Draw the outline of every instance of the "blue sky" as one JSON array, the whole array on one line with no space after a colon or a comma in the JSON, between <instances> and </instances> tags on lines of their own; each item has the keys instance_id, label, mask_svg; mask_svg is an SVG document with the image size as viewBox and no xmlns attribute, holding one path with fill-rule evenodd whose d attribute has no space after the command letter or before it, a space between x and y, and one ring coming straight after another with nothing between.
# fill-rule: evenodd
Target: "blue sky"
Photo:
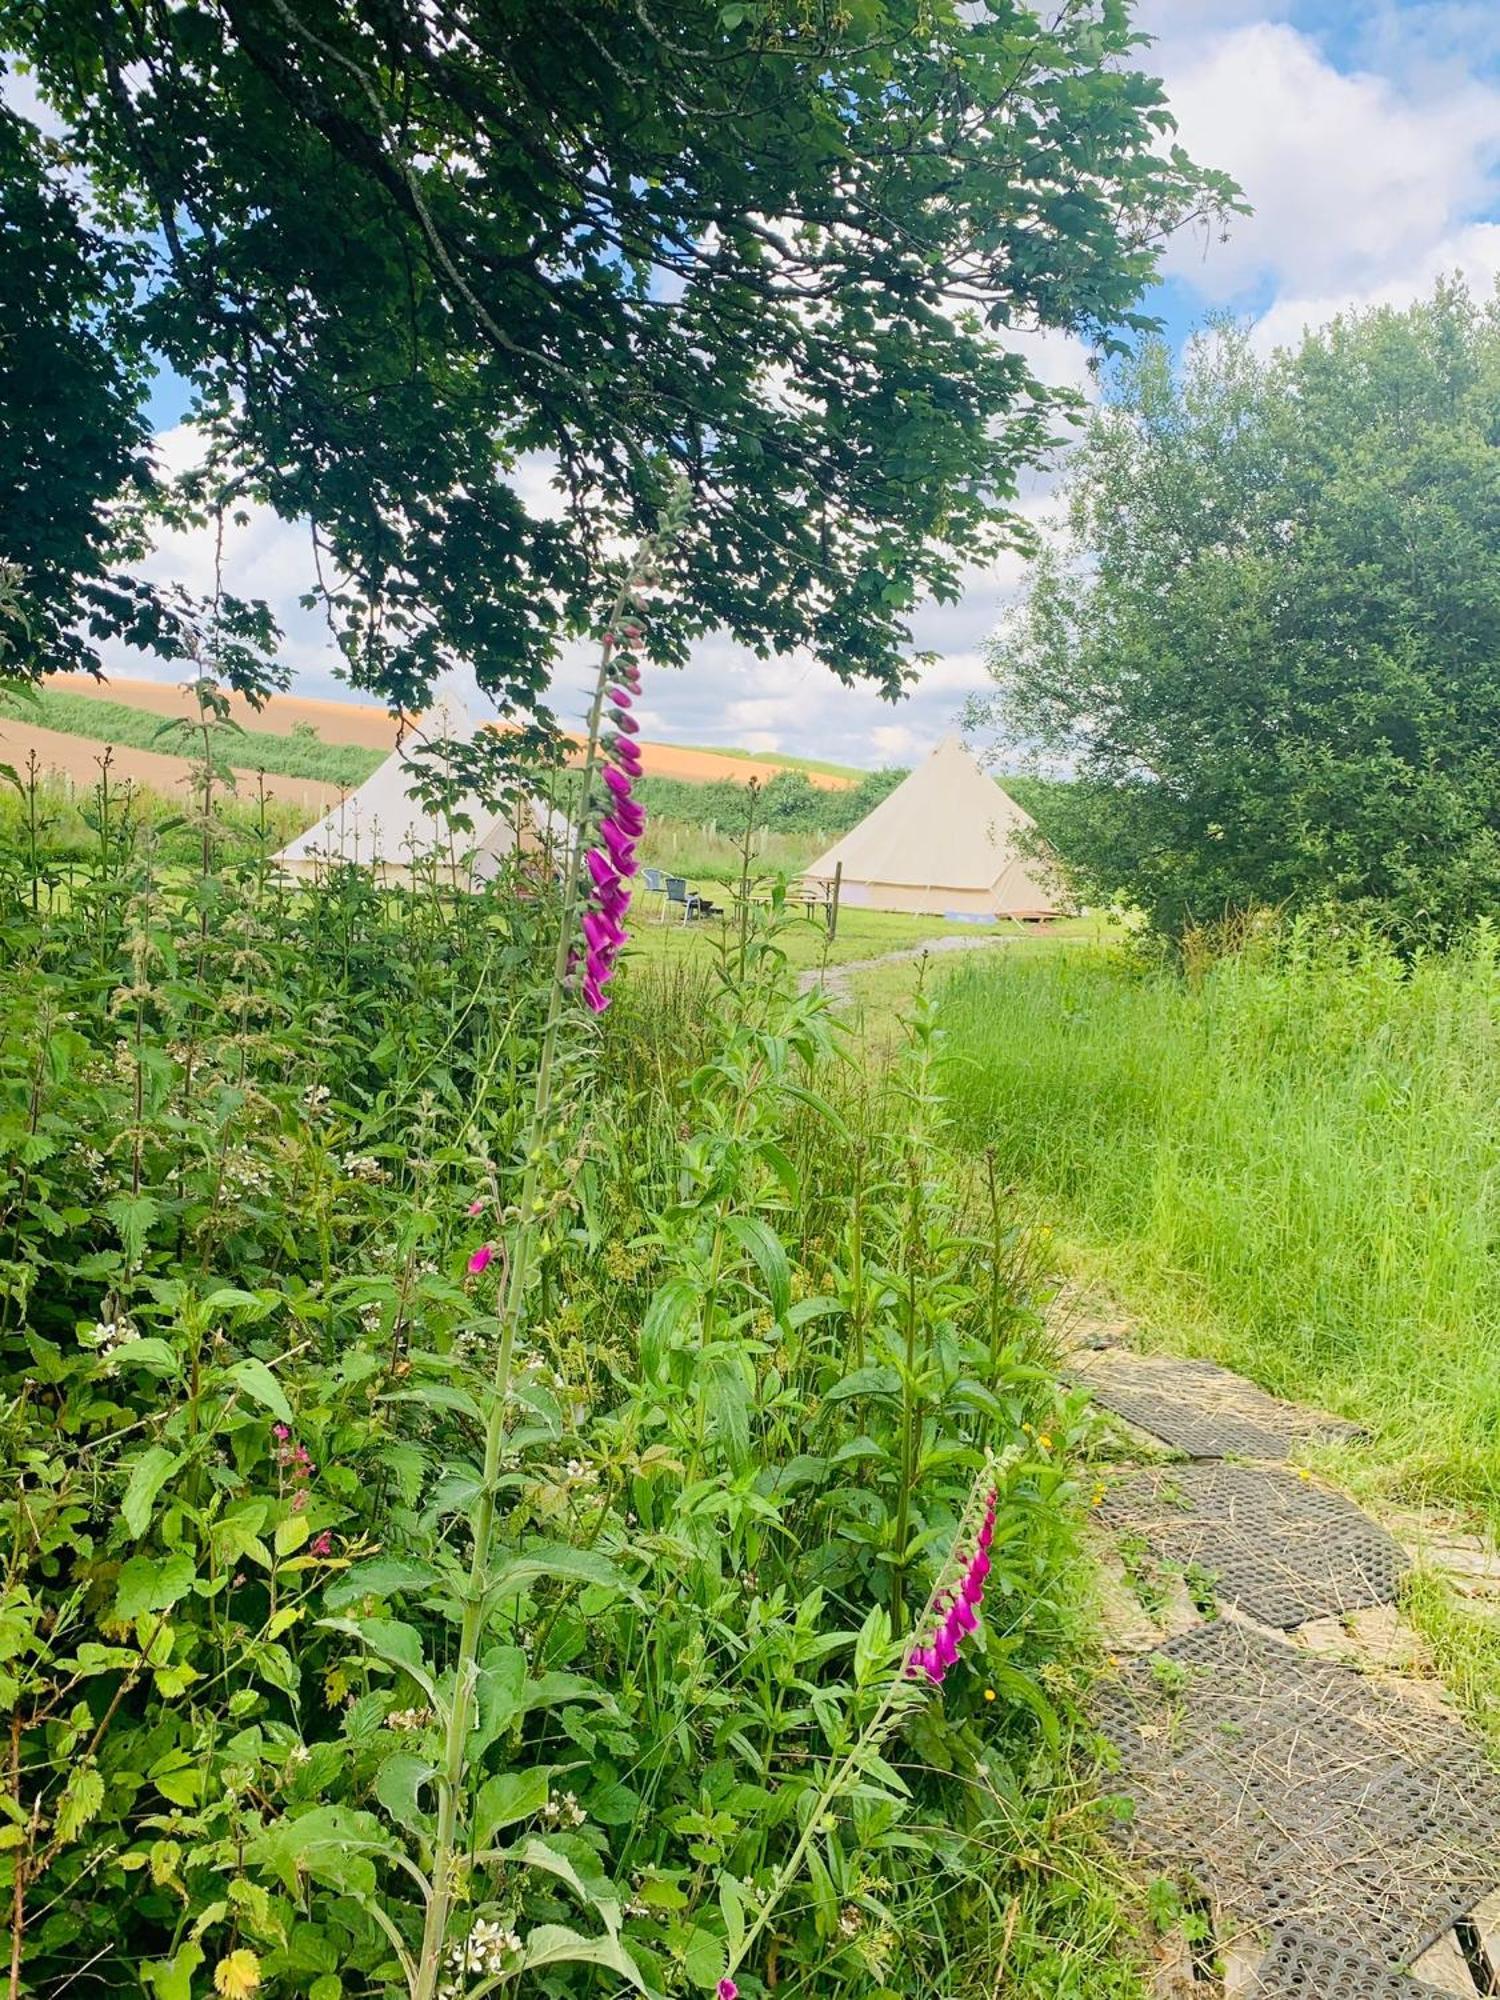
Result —
<instances>
[{"instance_id":1,"label":"blue sky","mask_svg":"<svg viewBox=\"0 0 1500 2000\"><path fill-rule=\"evenodd\" d=\"M1241 314L1267 348L1349 304L1405 302L1455 270L1486 292L1500 274L1500 0L1141 0L1139 22L1157 38L1148 60L1165 79L1183 143L1198 160L1224 168L1240 181L1256 213L1235 224L1228 244L1183 238L1171 245L1151 305L1178 340L1211 309ZM974 573L961 603L918 613L917 642L940 656L912 697L895 707L844 686L809 661L754 662L724 639L706 639L686 672L656 676L647 694L648 728L666 739L796 751L872 765L911 760L944 733L968 693L984 685L982 647L1024 580L1016 560ZM296 605L309 573L306 531L258 515L227 550L234 589L268 598L279 613L303 692L338 693L330 650L319 622ZM1088 385L1087 356L1074 340L1047 336L1030 343L1038 368L1053 379ZM153 560L158 573L202 585L212 558L203 538L169 538ZM168 462L188 463L192 439L169 429L181 413L180 385L160 383L155 410ZM1024 509L1040 522L1051 508L1052 479L1032 474L1021 495ZM571 709L583 663L564 661L553 690L560 713ZM526 467L527 493L546 505L546 466ZM146 662L119 656L117 671L147 672Z\"/></svg>"}]
</instances>

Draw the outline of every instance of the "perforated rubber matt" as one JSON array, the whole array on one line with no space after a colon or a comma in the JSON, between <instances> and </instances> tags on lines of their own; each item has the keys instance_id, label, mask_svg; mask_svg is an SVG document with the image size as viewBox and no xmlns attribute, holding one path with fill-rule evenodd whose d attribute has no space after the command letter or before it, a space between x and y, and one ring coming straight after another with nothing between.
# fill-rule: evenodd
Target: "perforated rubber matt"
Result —
<instances>
[{"instance_id":1,"label":"perforated rubber matt","mask_svg":"<svg viewBox=\"0 0 1500 2000\"><path fill-rule=\"evenodd\" d=\"M1449 2000L1440 1989L1390 1969L1373 1960L1302 1931L1291 1928L1277 1936L1260 1965L1252 1992L1256 2000Z\"/></svg>"},{"instance_id":2,"label":"perforated rubber matt","mask_svg":"<svg viewBox=\"0 0 1500 2000\"><path fill-rule=\"evenodd\" d=\"M1215 1594L1264 1624L1288 1629L1318 1616L1338 1615L1392 1599L1409 1564L1396 1542L1347 1499L1275 1466L1208 1463L1136 1470L1111 1481L1100 1510L1102 1520L1119 1534L1140 1536L1158 1559L1199 1568L1212 1578Z\"/></svg>"},{"instance_id":3,"label":"perforated rubber matt","mask_svg":"<svg viewBox=\"0 0 1500 2000\"><path fill-rule=\"evenodd\" d=\"M1091 1391L1096 1401L1131 1424L1194 1458L1239 1458L1270 1461L1285 1459L1292 1443L1304 1437L1352 1437L1361 1435L1357 1426L1277 1401L1243 1378L1209 1363L1141 1355L1118 1349L1095 1354L1078 1354L1069 1361L1069 1379Z\"/></svg>"},{"instance_id":4,"label":"perforated rubber matt","mask_svg":"<svg viewBox=\"0 0 1500 2000\"><path fill-rule=\"evenodd\" d=\"M1410 1696L1231 1621L1220 1620L1173 1640L1099 1688L1091 1709L1097 1726L1119 1755L1119 1774L1107 1782L1134 1798L1134 1814L1118 1831L1133 1853L1154 1871L1190 1873L1225 1915L1258 1928L1293 1927L1359 1951L1391 1970L1405 1965L1500 1882L1500 1781L1477 1742L1451 1717Z\"/></svg>"}]
</instances>

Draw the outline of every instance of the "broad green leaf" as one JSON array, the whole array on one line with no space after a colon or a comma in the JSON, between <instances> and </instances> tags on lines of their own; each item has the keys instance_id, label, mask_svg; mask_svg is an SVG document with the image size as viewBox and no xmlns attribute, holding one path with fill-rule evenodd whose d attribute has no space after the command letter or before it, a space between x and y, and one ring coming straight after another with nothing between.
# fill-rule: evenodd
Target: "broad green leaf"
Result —
<instances>
[{"instance_id":1,"label":"broad green leaf","mask_svg":"<svg viewBox=\"0 0 1500 2000\"><path fill-rule=\"evenodd\" d=\"M699 1925L690 1931L683 1959L685 1973L689 1981L697 1987L713 1990L723 1976L727 1960L724 1939Z\"/></svg>"},{"instance_id":2,"label":"broad green leaf","mask_svg":"<svg viewBox=\"0 0 1500 2000\"><path fill-rule=\"evenodd\" d=\"M545 1769L534 1767L525 1770L502 1773L487 1779L479 1790L473 1810L472 1841L477 1848L487 1848L498 1829L539 1813L547 1803L550 1787L549 1775Z\"/></svg>"},{"instance_id":3,"label":"broad green leaf","mask_svg":"<svg viewBox=\"0 0 1500 2000\"><path fill-rule=\"evenodd\" d=\"M742 1887L736 1878L722 1871L718 1878L718 1896L721 1913L724 1919L727 1944L731 1955L737 1954L743 1942L745 1931L745 1903Z\"/></svg>"},{"instance_id":4,"label":"broad green leaf","mask_svg":"<svg viewBox=\"0 0 1500 2000\"><path fill-rule=\"evenodd\" d=\"M293 1413L281 1385L264 1362L255 1357L246 1357L233 1365L228 1372L231 1379L241 1391L266 1408L283 1423L290 1425L293 1421Z\"/></svg>"},{"instance_id":5,"label":"broad green leaf","mask_svg":"<svg viewBox=\"0 0 1500 2000\"><path fill-rule=\"evenodd\" d=\"M430 1588L440 1582L439 1573L431 1564L395 1556L381 1555L357 1563L326 1587L323 1600L326 1611L336 1612L367 1597L385 1598L406 1592Z\"/></svg>"},{"instance_id":6,"label":"broad green leaf","mask_svg":"<svg viewBox=\"0 0 1500 2000\"><path fill-rule=\"evenodd\" d=\"M233 1287L220 1287L202 1301L204 1310L215 1316L227 1314L244 1323L256 1323L269 1316L279 1302L277 1295L273 1293L261 1295Z\"/></svg>"},{"instance_id":7,"label":"broad green leaf","mask_svg":"<svg viewBox=\"0 0 1500 2000\"><path fill-rule=\"evenodd\" d=\"M526 1683L527 1661L521 1648L505 1647L489 1650L481 1662L476 1684L475 1721L470 1739L469 1756L475 1763L483 1753L523 1711L522 1690Z\"/></svg>"},{"instance_id":8,"label":"broad green leaf","mask_svg":"<svg viewBox=\"0 0 1500 2000\"><path fill-rule=\"evenodd\" d=\"M153 1504L163 1484L183 1463L182 1457L156 1444L134 1461L121 1504L121 1518L132 1537L138 1538L145 1534L150 1522Z\"/></svg>"},{"instance_id":9,"label":"broad green leaf","mask_svg":"<svg viewBox=\"0 0 1500 2000\"><path fill-rule=\"evenodd\" d=\"M120 1193L105 1203L103 1213L114 1223L127 1259L134 1264L142 1261L149 1233L160 1212L159 1203L149 1195Z\"/></svg>"},{"instance_id":10,"label":"broad green leaf","mask_svg":"<svg viewBox=\"0 0 1500 2000\"><path fill-rule=\"evenodd\" d=\"M118 1369L139 1369L151 1374L168 1377L180 1374L180 1359L170 1343L161 1337L147 1336L124 1344L114 1349L109 1364Z\"/></svg>"},{"instance_id":11,"label":"broad green leaf","mask_svg":"<svg viewBox=\"0 0 1500 2000\"><path fill-rule=\"evenodd\" d=\"M603 1869L593 1848L575 1834L530 1835L514 1846L493 1851L492 1859L548 1872L564 1882L585 1906L597 1909L609 1932L617 1931L623 1912L618 1890Z\"/></svg>"},{"instance_id":12,"label":"broad green leaf","mask_svg":"<svg viewBox=\"0 0 1500 2000\"><path fill-rule=\"evenodd\" d=\"M669 1278L654 1295L646 1311L639 1334L639 1355L642 1372L648 1381L659 1379L668 1352L677 1344L680 1333L697 1316L700 1295L690 1280L679 1274Z\"/></svg>"},{"instance_id":13,"label":"broad green leaf","mask_svg":"<svg viewBox=\"0 0 1500 2000\"><path fill-rule=\"evenodd\" d=\"M192 1557L184 1552L160 1559L142 1555L133 1556L122 1568L117 1582L114 1615L122 1621L132 1621L143 1613L165 1610L189 1593L195 1580L195 1565Z\"/></svg>"},{"instance_id":14,"label":"broad green leaf","mask_svg":"<svg viewBox=\"0 0 1500 2000\"><path fill-rule=\"evenodd\" d=\"M431 1699L435 1699L435 1682L423 1656L421 1636L417 1629L400 1621L378 1618L355 1620L333 1618L319 1621L324 1627L344 1632L359 1639L378 1658L403 1670Z\"/></svg>"},{"instance_id":15,"label":"broad green leaf","mask_svg":"<svg viewBox=\"0 0 1500 2000\"><path fill-rule=\"evenodd\" d=\"M983 1671L998 1693L1002 1693L1030 1709L1040 1725L1049 1747L1055 1749L1060 1742L1061 1724L1056 1710L1036 1682L1021 1670L1007 1665L991 1666L985 1664Z\"/></svg>"},{"instance_id":16,"label":"broad green leaf","mask_svg":"<svg viewBox=\"0 0 1500 2000\"><path fill-rule=\"evenodd\" d=\"M142 1967L142 1975L151 1985L156 2000L193 2000L192 1975L204 1961L205 1954L200 1944L189 1939L181 1945L170 1961L149 1962Z\"/></svg>"},{"instance_id":17,"label":"broad green leaf","mask_svg":"<svg viewBox=\"0 0 1500 2000\"><path fill-rule=\"evenodd\" d=\"M389 1836L373 1814L340 1806L317 1807L295 1819L283 1819L266 1829L248 1844L247 1858L272 1870L290 1894L300 1894L300 1878L305 1875L360 1896L372 1893L377 1882L373 1856L394 1853Z\"/></svg>"},{"instance_id":18,"label":"broad green leaf","mask_svg":"<svg viewBox=\"0 0 1500 2000\"><path fill-rule=\"evenodd\" d=\"M482 1412L472 1396L466 1391L456 1385L441 1383L425 1383L423 1387L389 1392L379 1399L384 1403L416 1403L426 1407L446 1409L462 1415L476 1422L482 1421Z\"/></svg>"},{"instance_id":19,"label":"broad green leaf","mask_svg":"<svg viewBox=\"0 0 1500 2000\"><path fill-rule=\"evenodd\" d=\"M765 1287L773 1314L780 1320L790 1305L791 1272L787 1253L778 1236L761 1217L738 1215L727 1218L725 1231L755 1263Z\"/></svg>"},{"instance_id":20,"label":"broad green leaf","mask_svg":"<svg viewBox=\"0 0 1500 2000\"><path fill-rule=\"evenodd\" d=\"M420 1804L420 1793L435 1775L436 1766L408 1752L398 1751L387 1757L377 1772L374 1789L377 1798L394 1820L408 1830L419 1834L429 1831L431 1816Z\"/></svg>"},{"instance_id":21,"label":"broad green leaf","mask_svg":"<svg viewBox=\"0 0 1500 2000\"><path fill-rule=\"evenodd\" d=\"M890 1616L883 1606L876 1605L871 1608L856 1640L854 1651L854 1670L856 1686L867 1686L882 1674L887 1665L892 1636Z\"/></svg>"},{"instance_id":22,"label":"broad green leaf","mask_svg":"<svg viewBox=\"0 0 1500 2000\"><path fill-rule=\"evenodd\" d=\"M900 1393L901 1381L898 1371L890 1365L869 1365L853 1371L824 1392L823 1400L826 1405L858 1396L873 1395L892 1396Z\"/></svg>"},{"instance_id":23,"label":"broad green leaf","mask_svg":"<svg viewBox=\"0 0 1500 2000\"><path fill-rule=\"evenodd\" d=\"M529 1971L545 1965L572 1962L598 1965L610 1969L640 1992L647 1990L638 1968L621 1941L616 1937L587 1938L563 1926L543 1925L533 1930L526 1939L520 1970Z\"/></svg>"},{"instance_id":24,"label":"broad green leaf","mask_svg":"<svg viewBox=\"0 0 1500 2000\"><path fill-rule=\"evenodd\" d=\"M495 1575L490 1594L495 1600L507 1597L537 1581L550 1578L623 1590L627 1580L610 1560L594 1551L563 1544L537 1542L502 1565Z\"/></svg>"}]
</instances>

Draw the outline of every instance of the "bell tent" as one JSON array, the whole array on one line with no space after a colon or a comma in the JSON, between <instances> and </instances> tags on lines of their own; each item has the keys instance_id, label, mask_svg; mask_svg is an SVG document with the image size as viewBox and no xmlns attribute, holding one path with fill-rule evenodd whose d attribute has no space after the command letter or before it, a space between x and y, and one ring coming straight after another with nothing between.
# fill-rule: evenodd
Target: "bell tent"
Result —
<instances>
[{"instance_id":1,"label":"bell tent","mask_svg":"<svg viewBox=\"0 0 1500 2000\"><path fill-rule=\"evenodd\" d=\"M279 853L275 864L288 875L305 878L342 863L368 867L384 886L408 886L435 868L440 881L455 888L475 888L494 877L509 854L539 845L541 836L557 833L556 817L538 802L519 801L500 810L465 794L448 813L434 808L422 799L418 783L445 768L444 746L469 742L477 725L454 693L443 692L381 766L361 785Z\"/></svg>"},{"instance_id":2,"label":"bell tent","mask_svg":"<svg viewBox=\"0 0 1500 2000\"><path fill-rule=\"evenodd\" d=\"M879 805L805 872L809 881L830 887L841 866L840 899L843 906L971 919L998 918L1041 919L1060 912L1060 889L1044 860L1018 846L1016 837L1036 824L987 774L951 734Z\"/></svg>"}]
</instances>

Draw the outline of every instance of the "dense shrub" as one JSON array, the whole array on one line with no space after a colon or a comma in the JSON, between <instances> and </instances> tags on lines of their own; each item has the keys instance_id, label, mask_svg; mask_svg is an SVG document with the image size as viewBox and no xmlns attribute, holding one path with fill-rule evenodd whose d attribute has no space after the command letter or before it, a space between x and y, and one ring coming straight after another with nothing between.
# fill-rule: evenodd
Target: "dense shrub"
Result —
<instances>
[{"instance_id":1,"label":"dense shrub","mask_svg":"<svg viewBox=\"0 0 1500 2000\"><path fill-rule=\"evenodd\" d=\"M741 1937L760 1939L736 1977L747 1996L784 1982L867 1996L990 1991L994 1937L1058 1753L1051 1659L1073 1593L1053 1391L1034 1367L1027 1241L949 1147L940 1100L941 1033L925 1005L893 1071L864 1079L843 1059L822 997L795 995L770 919L711 977L633 977L602 1027L569 1030L535 1184L537 1269L522 1340L496 1383L497 1282L513 1209L555 917L548 890L518 877L458 903L433 890L380 894L352 870L293 894L268 871L266 830L236 831L200 800L194 867L165 859L181 828L98 798L85 807L91 862L56 866L45 827L11 813L0 828L0 1402L5 1426L3 1692L12 1720L4 1894L21 1916L22 1991L53 1996L88 1978L106 1990L350 2000L405 1988L435 1846L443 1711L461 1624L481 1621L480 1677L459 1802L465 1833L442 1989L474 1996L523 1975L529 1992L712 1990ZM978 1482L999 1492L988 1617L968 1670L867 1737ZM496 1509L498 1553L479 1598L467 1576L477 1506ZM476 1454L491 1396L507 1398L504 1448L490 1477ZM1052 1951L1030 1918L1011 1958L1018 1971Z\"/></svg>"}]
</instances>

